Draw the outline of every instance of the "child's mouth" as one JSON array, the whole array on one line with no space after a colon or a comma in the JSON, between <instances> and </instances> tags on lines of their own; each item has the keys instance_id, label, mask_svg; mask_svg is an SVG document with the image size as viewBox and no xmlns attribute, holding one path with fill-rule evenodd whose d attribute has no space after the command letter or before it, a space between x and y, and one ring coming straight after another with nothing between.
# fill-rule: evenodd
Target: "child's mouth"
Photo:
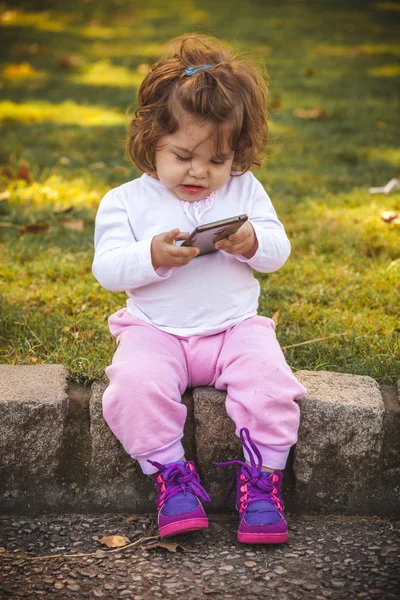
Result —
<instances>
[{"instance_id":1,"label":"child's mouth","mask_svg":"<svg viewBox=\"0 0 400 600\"><path fill-rule=\"evenodd\" d=\"M180 188L185 192L189 194L197 194L205 190L206 188L203 186L182 185L181 185L180 184Z\"/></svg>"}]
</instances>

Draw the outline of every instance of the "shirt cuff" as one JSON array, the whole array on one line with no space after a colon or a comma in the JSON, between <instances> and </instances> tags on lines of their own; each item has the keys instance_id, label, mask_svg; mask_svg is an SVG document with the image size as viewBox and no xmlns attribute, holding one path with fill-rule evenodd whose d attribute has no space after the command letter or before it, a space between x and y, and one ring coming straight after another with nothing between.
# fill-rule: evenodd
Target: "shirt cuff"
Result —
<instances>
[{"instance_id":1,"label":"shirt cuff","mask_svg":"<svg viewBox=\"0 0 400 600\"><path fill-rule=\"evenodd\" d=\"M251 224L254 230L258 243L258 247L256 251L252 257L250 258L246 258L245 256L241 255L235 255L236 258L241 262L249 263L252 261L257 260L258 257L262 254L261 247L261 242L262 238L261 229L257 223L251 222Z\"/></svg>"},{"instance_id":2,"label":"shirt cuff","mask_svg":"<svg viewBox=\"0 0 400 600\"><path fill-rule=\"evenodd\" d=\"M159 267L156 271L153 267L151 257L151 246L152 238L148 238L134 243L134 247L141 274L140 280L142 285L146 285L158 281L169 278L172 272L172 268L163 267Z\"/></svg>"}]
</instances>

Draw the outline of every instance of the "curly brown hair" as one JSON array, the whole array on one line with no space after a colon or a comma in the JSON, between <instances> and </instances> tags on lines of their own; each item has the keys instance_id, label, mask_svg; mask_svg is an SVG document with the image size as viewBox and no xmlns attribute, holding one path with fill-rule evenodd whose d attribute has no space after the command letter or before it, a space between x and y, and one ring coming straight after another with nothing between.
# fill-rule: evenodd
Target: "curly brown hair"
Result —
<instances>
[{"instance_id":1,"label":"curly brown hair","mask_svg":"<svg viewBox=\"0 0 400 600\"><path fill-rule=\"evenodd\" d=\"M242 174L252 168L260 166L266 148L268 133L266 105L268 90L262 69L255 61L235 53L213 37L199 34L188 34L172 41L179 44L177 51L154 64L140 86L137 96L137 108L131 120L126 143L126 150L133 163L144 173L156 173L155 156L157 145L161 137L177 132L179 125L177 117L180 109L215 125L214 133L218 150L223 146L223 125L229 123L229 144L234 153L232 171ZM185 75L185 68L206 65L214 65L191 76Z\"/></svg>"}]
</instances>

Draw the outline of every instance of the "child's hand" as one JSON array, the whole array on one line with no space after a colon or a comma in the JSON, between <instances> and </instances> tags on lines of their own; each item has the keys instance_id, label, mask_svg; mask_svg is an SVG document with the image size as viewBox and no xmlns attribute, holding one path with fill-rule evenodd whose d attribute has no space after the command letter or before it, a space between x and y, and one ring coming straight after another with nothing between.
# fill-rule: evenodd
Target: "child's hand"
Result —
<instances>
[{"instance_id":1,"label":"child's hand","mask_svg":"<svg viewBox=\"0 0 400 600\"><path fill-rule=\"evenodd\" d=\"M250 222L246 221L237 231L226 238L215 243L215 248L222 250L230 254L237 255L241 255L247 258L252 258L257 250L258 246L258 241L253 227Z\"/></svg>"},{"instance_id":2,"label":"child's hand","mask_svg":"<svg viewBox=\"0 0 400 600\"><path fill-rule=\"evenodd\" d=\"M165 267L170 268L183 266L189 263L193 258L199 254L199 249L194 247L181 247L175 245L175 241L184 239L189 236L189 232L181 232L178 228L167 232L162 233L153 237L151 244L151 253L152 265L155 270L160 267Z\"/></svg>"}]
</instances>

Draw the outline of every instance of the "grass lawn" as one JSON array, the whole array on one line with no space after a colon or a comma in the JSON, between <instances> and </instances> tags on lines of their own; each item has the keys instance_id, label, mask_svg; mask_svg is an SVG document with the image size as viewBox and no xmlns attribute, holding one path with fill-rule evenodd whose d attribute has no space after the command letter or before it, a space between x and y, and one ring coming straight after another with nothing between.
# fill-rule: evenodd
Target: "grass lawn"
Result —
<instances>
[{"instance_id":1,"label":"grass lawn","mask_svg":"<svg viewBox=\"0 0 400 600\"><path fill-rule=\"evenodd\" d=\"M125 295L104 291L91 275L93 227L97 205L105 191L139 175L123 155L127 109L148 65L155 61L169 38L191 31L202 31L236 43L242 50L254 52L266 65L270 78L271 141L267 160L258 175L272 199L292 241L292 257L278 273L258 276L261 284L260 314L271 316L279 310L278 336L292 369L328 370L369 375L388 385L400 377L400 307L399 296L400 256L400 227L380 219L382 210L400 211L400 191L387 195L369 195L369 186L382 186L399 173L399 45L395 43L400 19L400 3L383 1L269 0L173 0L138 2L131 0L84 0L80 2L0 0L0 119L2 127L0 155L0 295L0 362L16 364L65 363L73 379L86 383L101 377L113 354L114 342L107 329L107 316L125 304ZM319 118L301 118L295 110L319 107ZM296 344L329 336L324 340L303 345Z\"/></svg>"}]
</instances>

